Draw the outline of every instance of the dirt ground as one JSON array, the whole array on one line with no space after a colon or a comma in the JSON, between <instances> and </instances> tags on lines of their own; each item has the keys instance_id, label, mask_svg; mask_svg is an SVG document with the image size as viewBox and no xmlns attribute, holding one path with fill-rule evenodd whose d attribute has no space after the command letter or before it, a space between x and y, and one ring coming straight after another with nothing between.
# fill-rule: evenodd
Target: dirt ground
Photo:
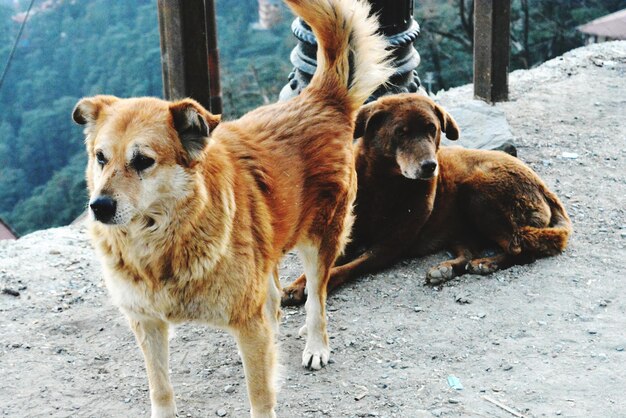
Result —
<instances>
[{"instance_id":1,"label":"dirt ground","mask_svg":"<svg viewBox=\"0 0 626 418\"><path fill-rule=\"evenodd\" d=\"M448 256L443 253L405 263L340 290L329 298L329 326L333 363L318 372L305 371L299 364L304 341L297 339L297 330L304 320L303 308L285 309L280 340L285 379L279 397L277 412L280 417L505 417L517 416L626 417L626 249L626 41L579 49L530 71L511 73L511 101L496 105L505 113L518 147L519 157L535 169L562 199L576 228L569 247L563 255L512 268L487 277L467 276L437 288L423 285L426 269ZM16 241L0 241L0 335L0 412L5 417L137 417L149 415L148 391L142 356L124 319L109 301L93 251L81 226L35 232ZM243 372L232 337L201 325L179 326L170 346L172 375L180 417L247 416L248 409ZM466 86L440 95L441 102L450 105L471 99L471 89ZM281 273L283 284L292 280L301 272L295 254L287 255ZM462 383L462 390L453 389L447 381L453 375Z\"/></svg>"}]
</instances>

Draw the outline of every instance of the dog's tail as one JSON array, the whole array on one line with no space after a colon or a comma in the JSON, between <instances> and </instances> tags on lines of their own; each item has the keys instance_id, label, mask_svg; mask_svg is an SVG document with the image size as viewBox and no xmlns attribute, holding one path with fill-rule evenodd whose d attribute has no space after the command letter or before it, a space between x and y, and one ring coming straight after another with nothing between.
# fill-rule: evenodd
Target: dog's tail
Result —
<instances>
[{"instance_id":1,"label":"dog's tail","mask_svg":"<svg viewBox=\"0 0 626 418\"><path fill-rule=\"evenodd\" d=\"M312 28L318 43L317 56L317 69L308 87L331 95L341 95L347 99L348 111L356 111L376 89L387 81L394 71L390 61L390 52L386 50L387 44L383 36L376 34L379 27L375 16L370 16L370 5L364 0L285 0L290 8Z\"/></svg>"},{"instance_id":2,"label":"dog's tail","mask_svg":"<svg viewBox=\"0 0 626 418\"><path fill-rule=\"evenodd\" d=\"M549 225L544 228L539 228L528 226L522 227L520 233L522 248L538 256L548 256L555 255L563 251L572 232L572 226L571 221L558 197L548 189L544 189L543 193L551 212L551 217Z\"/></svg>"}]
</instances>

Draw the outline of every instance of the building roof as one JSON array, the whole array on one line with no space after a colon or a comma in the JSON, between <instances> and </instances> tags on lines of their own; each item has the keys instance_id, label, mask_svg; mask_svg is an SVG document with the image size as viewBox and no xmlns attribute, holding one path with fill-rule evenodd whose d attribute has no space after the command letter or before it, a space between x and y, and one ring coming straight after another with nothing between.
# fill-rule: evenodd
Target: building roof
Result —
<instances>
[{"instance_id":1,"label":"building roof","mask_svg":"<svg viewBox=\"0 0 626 418\"><path fill-rule=\"evenodd\" d=\"M601 36L614 39L626 40L626 9L601 17L578 27L579 31L588 35L597 36Z\"/></svg>"},{"instance_id":2,"label":"building roof","mask_svg":"<svg viewBox=\"0 0 626 418\"><path fill-rule=\"evenodd\" d=\"M18 238L17 234L13 231L9 225L7 224L0 218L0 240L14 239Z\"/></svg>"}]
</instances>

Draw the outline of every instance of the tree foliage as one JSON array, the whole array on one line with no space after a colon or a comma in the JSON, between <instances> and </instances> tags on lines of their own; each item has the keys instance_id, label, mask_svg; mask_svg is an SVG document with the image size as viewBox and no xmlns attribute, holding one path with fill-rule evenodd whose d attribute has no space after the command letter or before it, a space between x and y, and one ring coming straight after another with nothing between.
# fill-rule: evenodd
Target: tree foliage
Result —
<instances>
[{"instance_id":1,"label":"tree foliage","mask_svg":"<svg viewBox=\"0 0 626 418\"><path fill-rule=\"evenodd\" d=\"M55 6L44 10L36 9L29 20L0 93L0 209L0 214L18 233L23 234L36 229L67 224L79 215L86 205L84 170L86 162L82 133L71 121L71 112L78 99L83 96L104 93L123 96L140 95L160 96L161 92L160 55L156 6L153 1L126 1L90 0L77 2L55 2ZM0 62L4 63L20 26L10 19L16 12L0 5Z\"/></svg>"},{"instance_id":2,"label":"tree foliage","mask_svg":"<svg viewBox=\"0 0 626 418\"><path fill-rule=\"evenodd\" d=\"M624 7L624 0L571 0L567 1L543 0L511 0L511 57L510 70L531 68L541 63L558 56L571 49L583 45L583 37L575 28L589 21ZM434 84L433 90L444 89L472 82L473 56L472 58L474 29L473 18L474 0L417 0L415 4L415 19L420 23L421 33L416 42L416 46L422 58L422 63L419 68L420 74L432 73Z\"/></svg>"}]
</instances>

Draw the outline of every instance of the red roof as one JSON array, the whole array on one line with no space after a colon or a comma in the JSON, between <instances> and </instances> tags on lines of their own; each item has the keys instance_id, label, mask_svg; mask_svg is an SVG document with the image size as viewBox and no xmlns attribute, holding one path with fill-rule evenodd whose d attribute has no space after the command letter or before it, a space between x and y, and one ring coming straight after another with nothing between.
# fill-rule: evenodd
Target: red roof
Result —
<instances>
[{"instance_id":1,"label":"red roof","mask_svg":"<svg viewBox=\"0 0 626 418\"><path fill-rule=\"evenodd\" d=\"M17 235L1 218L0 220L0 240L6 240L10 239L14 240L17 239Z\"/></svg>"},{"instance_id":2,"label":"red roof","mask_svg":"<svg viewBox=\"0 0 626 418\"><path fill-rule=\"evenodd\" d=\"M615 39L626 40L626 9L622 10L594 20L586 24L579 26L578 30L583 33L594 36L600 36Z\"/></svg>"}]
</instances>

